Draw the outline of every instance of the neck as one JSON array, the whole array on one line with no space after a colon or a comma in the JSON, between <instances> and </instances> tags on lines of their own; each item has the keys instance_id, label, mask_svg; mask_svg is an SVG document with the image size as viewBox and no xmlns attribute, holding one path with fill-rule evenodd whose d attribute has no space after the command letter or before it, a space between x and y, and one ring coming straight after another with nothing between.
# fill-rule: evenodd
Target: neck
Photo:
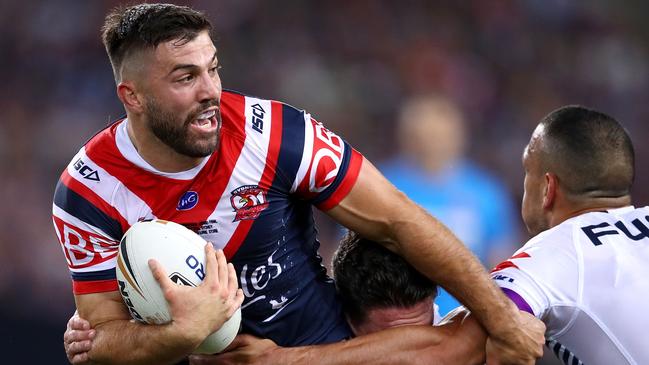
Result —
<instances>
[{"instance_id":1,"label":"neck","mask_svg":"<svg viewBox=\"0 0 649 365\"><path fill-rule=\"evenodd\" d=\"M172 173L186 171L197 166L203 161L202 157L196 158L180 154L164 143L159 139L144 125L143 121L129 115L128 117L127 130L129 138L140 156L149 164L161 172Z\"/></svg>"},{"instance_id":2,"label":"neck","mask_svg":"<svg viewBox=\"0 0 649 365\"><path fill-rule=\"evenodd\" d=\"M408 325L432 325L434 317L434 298L430 297L408 307L390 306L375 308L368 310L366 314L366 318L359 323L355 323L348 318L348 322L353 331L357 335L363 335L389 328Z\"/></svg>"},{"instance_id":3,"label":"neck","mask_svg":"<svg viewBox=\"0 0 649 365\"><path fill-rule=\"evenodd\" d=\"M631 205L631 195L625 195L620 197L607 197L590 199L586 202L582 203L573 203L561 209L557 209L554 214L550 217L550 227L553 227L561 223L566 220L589 212L602 211L619 208Z\"/></svg>"}]
</instances>

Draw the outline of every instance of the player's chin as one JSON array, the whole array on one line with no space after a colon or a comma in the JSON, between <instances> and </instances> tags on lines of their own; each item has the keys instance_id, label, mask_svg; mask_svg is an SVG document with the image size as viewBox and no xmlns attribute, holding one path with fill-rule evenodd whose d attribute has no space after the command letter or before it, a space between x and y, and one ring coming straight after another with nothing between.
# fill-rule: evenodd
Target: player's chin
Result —
<instances>
[{"instance_id":1,"label":"player's chin","mask_svg":"<svg viewBox=\"0 0 649 365\"><path fill-rule=\"evenodd\" d=\"M194 157L205 157L211 155L215 151L218 146L218 136L216 135L209 138L198 138L193 140L193 147L192 149L194 153Z\"/></svg>"}]
</instances>

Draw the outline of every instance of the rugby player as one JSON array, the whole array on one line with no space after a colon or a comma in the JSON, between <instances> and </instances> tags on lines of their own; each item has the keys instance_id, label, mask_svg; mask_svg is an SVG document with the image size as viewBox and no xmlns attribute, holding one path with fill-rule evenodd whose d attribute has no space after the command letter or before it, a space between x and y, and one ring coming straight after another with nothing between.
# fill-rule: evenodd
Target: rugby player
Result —
<instances>
[{"instance_id":1,"label":"rugby player","mask_svg":"<svg viewBox=\"0 0 649 365\"><path fill-rule=\"evenodd\" d=\"M114 266L119 240L128 227L139 220L159 218L187 225L215 245L233 265L245 299L242 306L243 331L288 346L336 342L353 336L336 296L334 285L321 264L312 212L314 205L341 223L397 253L468 306L490 335L490 354L503 357L505 363L531 363L541 352L536 334L525 327L526 319L494 284L476 259L450 231L396 189L363 156L305 112L283 103L221 90L217 52L210 35L211 25L203 14L186 7L167 4L142 4L114 10L107 16L102 35L114 72L118 96L126 110L126 117L112 123L84 145L63 172L55 192L53 208L54 225L71 272L77 311L90 322L96 334L88 358L99 363L137 364L174 363L193 351L223 318L220 311L210 309L218 295L193 288L170 289L169 301L173 322L160 327L133 323L117 289ZM236 305L235 291L228 294L229 303ZM196 303L196 308L188 308L187 303Z\"/></svg>"}]
</instances>

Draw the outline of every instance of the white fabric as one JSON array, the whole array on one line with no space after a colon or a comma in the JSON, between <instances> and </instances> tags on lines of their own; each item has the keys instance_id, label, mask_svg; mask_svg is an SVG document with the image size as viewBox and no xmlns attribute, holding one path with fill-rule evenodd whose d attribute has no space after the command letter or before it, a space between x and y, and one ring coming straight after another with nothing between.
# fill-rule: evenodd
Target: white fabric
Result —
<instances>
[{"instance_id":1,"label":"white fabric","mask_svg":"<svg viewBox=\"0 0 649 365\"><path fill-rule=\"evenodd\" d=\"M637 208L631 206L602 212L590 212L567 220L561 224L534 237L509 260L512 265L498 265L505 268L493 272L492 276L498 285L516 292L527 302L536 316L544 321L547 327L546 336L551 347L566 364L586 363L590 365L649 364L649 341L643 332L649 327L649 316L646 311L649 294L649 236L649 207Z\"/></svg>"}]
</instances>

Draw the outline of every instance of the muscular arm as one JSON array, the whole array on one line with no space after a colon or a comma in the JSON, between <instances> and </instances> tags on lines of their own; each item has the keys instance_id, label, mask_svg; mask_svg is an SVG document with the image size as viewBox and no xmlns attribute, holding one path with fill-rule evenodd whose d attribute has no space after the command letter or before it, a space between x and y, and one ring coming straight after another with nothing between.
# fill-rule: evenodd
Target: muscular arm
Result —
<instances>
[{"instance_id":1,"label":"muscular arm","mask_svg":"<svg viewBox=\"0 0 649 365\"><path fill-rule=\"evenodd\" d=\"M91 350L88 354L90 360L100 364L169 364L177 362L189 353L200 344L200 339L189 340L179 336L173 322L165 325L146 325L133 321L118 291L111 292L81 295L74 296L79 314L90 322L96 333Z\"/></svg>"},{"instance_id":2,"label":"muscular arm","mask_svg":"<svg viewBox=\"0 0 649 365\"><path fill-rule=\"evenodd\" d=\"M523 331L519 325L522 320L516 307L501 292L491 280L482 266L472 253L442 224L413 202L386 180L369 161L364 160L358 179L351 191L338 205L326 213L342 224L368 238L384 244L387 248L399 254L425 275L445 288L467 306L495 341L504 341L507 348L515 348L528 355L523 357L530 361L529 354L541 352L541 346L536 351L531 349L533 341Z\"/></svg>"},{"instance_id":3,"label":"muscular arm","mask_svg":"<svg viewBox=\"0 0 649 365\"><path fill-rule=\"evenodd\" d=\"M159 284L169 305L172 322L162 325L145 325L131 321L128 311L117 291L74 296L80 316L88 320L96 333L91 349L87 355L92 362L103 364L168 364L175 363L196 349L207 336L222 326L240 306L243 300L243 293L237 288L236 273L232 265L226 263L225 256L220 249L216 254L211 244L206 244L206 271L204 281L197 287L177 285L170 280L162 267L153 260L149 263L154 277Z\"/></svg>"},{"instance_id":4,"label":"muscular arm","mask_svg":"<svg viewBox=\"0 0 649 365\"><path fill-rule=\"evenodd\" d=\"M303 348L284 348L279 351L277 364L296 364L338 365L387 364L423 364L427 363L444 364L479 364L484 363L484 352L486 337L476 320L469 318L466 325L460 326L455 324L439 327L424 325L397 327L363 336L344 342L322 346L311 346Z\"/></svg>"},{"instance_id":5,"label":"muscular arm","mask_svg":"<svg viewBox=\"0 0 649 365\"><path fill-rule=\"evenodd\" d=\"M191 358L191 365L239 364L290 365L306 364L317 365L357 365L373 364L377 365L414 364L484 364L484 352L486 336L480 325L471 317L464 319L462 315L451 323L435 327L427 325L397 327L358 337L348 341L331 344L288 348L276 347L271 341L259 339L245 335L240 336L235 342L236 348L231 352L215 356L197 356Z\"/></svg>"}]
</instances>

